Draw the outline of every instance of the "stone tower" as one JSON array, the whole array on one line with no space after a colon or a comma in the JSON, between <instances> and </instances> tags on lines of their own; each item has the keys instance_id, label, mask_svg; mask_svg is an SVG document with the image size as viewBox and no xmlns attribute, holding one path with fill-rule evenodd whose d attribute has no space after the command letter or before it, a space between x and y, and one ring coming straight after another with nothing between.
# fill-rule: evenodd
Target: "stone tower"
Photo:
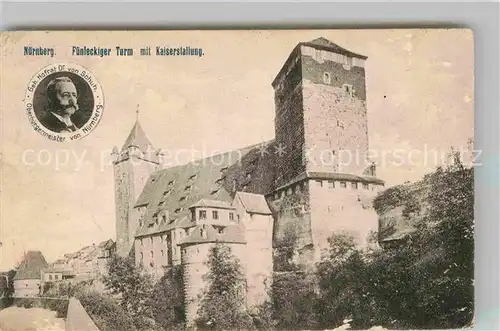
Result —
<instances>
[{"instance_id":1,"label":"stone tower","mask_svg":"<svg viewBox=\"0 0 500 331\"><path fill-rule=\"evenodd\" d=\"M322 37L308 42L299 43L292 52L272 84L275 92L275 125L276 145L284 152L276 162L276 172L271 206L276 217L275 246L287 234L294 233L294 241L299 251L294 256L302 256L303 261L320 259L320 251L327 248L327 238L334 232L344 231L355 232L362 242L371 229L377 229L377 218L369 202L384 183L375 177L375 169L368 161L368 143L365 68L366 57L347 50Z\"/></svg>"},{"instance_id":2,"label":"stone tower","mask_svg":"<svg viewBox=\"0 0 500 331\"><path fill-rule=\"evenodd\" d=\"M362 174L367 166L366 159L368 144L365 71L364 67L367 57L353 53L323 38L319 38L310 42L300 43L293 51L274 81L276 115L275 120L276 143L285 146L286 161L279 163L277 185L284 184L304 171L338 172L356 174Z\"/></svg>"},{"instance_id":3,"label":"stone tower","mask_svg":"<svg viewBox=\"0 0 500 331\"><path fill-rule=\"evenodd\" d=\"M135 232L138 225L135 220L131 217L134 206L147 180L152 173L158 170L159 164L158 152L153 149L152 145L146 136L137 118L134 126L120 151L115 147L113 150L113 158L115 185L116 225L117 245L117 253L122 256L128 255L133 245Z\"/></svg>"}]
</instances>

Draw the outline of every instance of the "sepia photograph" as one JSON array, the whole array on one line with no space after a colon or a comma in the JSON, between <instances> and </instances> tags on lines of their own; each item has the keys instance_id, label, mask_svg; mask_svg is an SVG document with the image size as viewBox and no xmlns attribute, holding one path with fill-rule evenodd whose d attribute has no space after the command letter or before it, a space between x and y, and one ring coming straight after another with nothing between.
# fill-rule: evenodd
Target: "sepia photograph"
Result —
<instances>
[{"instance_id":1,"label":"sepia photograph","mask_svg":"<svg viewBox=\"0 0 500 331\"><path fill-rule=\"evenodd\" d=\"M364 30L90 31L12 32L2 34L2 89L0 256L0 331L52 330L56 331L279 330L399 330L470 329L474 328L474 171L482 151L474 149L474 36L470 29L368 29Z\"/></svg>"}]
</instances>

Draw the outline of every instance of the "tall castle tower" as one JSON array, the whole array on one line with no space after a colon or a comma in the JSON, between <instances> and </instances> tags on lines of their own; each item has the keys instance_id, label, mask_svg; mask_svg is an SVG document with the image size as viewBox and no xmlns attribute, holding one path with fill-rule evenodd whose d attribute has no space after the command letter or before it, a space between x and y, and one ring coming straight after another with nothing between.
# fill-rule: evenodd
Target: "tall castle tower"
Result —
<instances>
[{"instance_id":1,"label":"tall castle tower","mask_svg":"<svg viewBox=\"0 0 500 331\"><path fill-rule=\"evenodd\" d=\"M275 92L275 125L276 145L284 152L276 162L275 189L271 204L276 217L275 226L275 246L286 234L294 233L296 247L303 256L303 261L320 259L320 252L328 247L327 238L334 232L344 231L354 232L363 242L370 229L377 230L377 215L371 208L370 200L383 185L382 181L375 177L375 167L368 162L368 142L365 70L366 57L347 50L321 37L309 42L299 43L292 52L272 84Z\"/></svg>"},{"instance_id":2,"label":"tall castle tower","mask_svg":"<svg viewBox=\"0 0 500 331\"><path fill-rule=\"evenodd\" d=\"M115 147L113 150L113 163L114 167L115 189L116 222L117 246L117 253L122 256L128 255L133 245L135 232L138 225L131 217L133 208L147 180L152 173L158 170L159 164L158 152L154 151L153 147L144 132L137 118L134 126L120 151Z\"/></svg>"},{"instance_id":3,"label":"tall castle tower","mask_svg":"<svg viewBox=\"0 0 500 331\"><path fill-rule=\"evenodd\" d=\"M272 84L275 91L275 106L276 110L275 125L276 143L285 147L286 162L279 162L276 184L281 185L291 180L303 171L320 172L336 172L356 174L362 174L367 166L365 161L368 150L368 144L365 71L364 67L367 57L350 52L323 38L319 38L309 42L300 43L291 54Z\"/></svg>"}]
</instances>

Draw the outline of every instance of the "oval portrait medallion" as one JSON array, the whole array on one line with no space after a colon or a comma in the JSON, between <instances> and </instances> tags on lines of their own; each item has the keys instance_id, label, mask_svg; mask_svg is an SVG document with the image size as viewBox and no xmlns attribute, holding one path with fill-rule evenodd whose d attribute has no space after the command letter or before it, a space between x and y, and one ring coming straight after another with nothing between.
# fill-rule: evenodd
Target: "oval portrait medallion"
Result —
<instances>
[{"instance_id":1,"label":"oval portrait medallion","mask_svg":"<svg viewBox=\"0 0 500 331\"><path fill-rule=\"evenodd\" d=\"M29 82L24 102L25 109L29 120L34 129L47 138L54 141L63 142L81 139L89 134L98 124L102 116L104 107L104 100L100 84L89 70L79 65L72 63L52 64L42 69L33 76Z\"/></svg>"}]
</instances>

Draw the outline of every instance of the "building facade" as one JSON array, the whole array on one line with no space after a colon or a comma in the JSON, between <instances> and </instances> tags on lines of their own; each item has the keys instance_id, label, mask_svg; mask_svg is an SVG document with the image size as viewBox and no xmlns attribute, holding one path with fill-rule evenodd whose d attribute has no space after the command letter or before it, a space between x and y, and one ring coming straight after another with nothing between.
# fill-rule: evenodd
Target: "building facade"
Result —
<instances>
[{"instance_id":1,"label":"building facade","mask_svg":"<svg viewBox=\"0 0 500 331\"><path fill-rule=\"evenodd\" d=\"M23 297L34 297L41 294L42 278L42 270L45 269L48 265L43 255L40 251L29 251L25 253L17 271L13 279L14 287L14 297L20 298Z\"/></svg>"},{"instance_id":2,"label":"building facade","mask_svg":"<svg viewBox=\"0 0 500 331\"><path fill-rule=\"evenodd\" d=\"M337 232L344 231L354 233L360 245L365 244L370 231L378 229L377 215L372 206L372 200L384 186L384 182L376 177L375 165L368 159L368 127L366 97L365 64L367 57L347 50L323 38L319 38L312 41L300 43L295 47L272 83L275 101L275 140L174 167L159 170L159 157L137 121L121 150L114 149L117 243L117 251L122 255L134 254L137 265L142 265L146 271L160 277L169 266L182 264L186 272L186 298L195 298L203 286L201 277L206 271L202 266L210 247L216 242L224 242L232 247L243 265L247 283L247 307L251 309L266 299L265 283L284 263L275 263L282 249L294 250L293 262L306 268L313 267L328 247L328 237ZM188 319L195 319L197 305L187 304Z\"/></svg>"}]
</instances>

